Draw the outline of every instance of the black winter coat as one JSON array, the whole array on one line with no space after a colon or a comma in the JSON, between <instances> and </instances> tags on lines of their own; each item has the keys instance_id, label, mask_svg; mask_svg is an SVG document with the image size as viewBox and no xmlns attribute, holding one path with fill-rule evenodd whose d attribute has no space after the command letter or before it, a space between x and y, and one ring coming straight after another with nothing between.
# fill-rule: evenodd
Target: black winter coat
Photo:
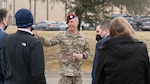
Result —
<instances>
[{"instance_id":1,"label":"black winter coat","mask_svg":"<svg viewBox=\"0 0 150 84\"><path fill-rule=\"evenodd\" d=\"M123 37L119 37L113 38L105 42L103 45L99 50L99 57L98 59L99 61L97 66L95 84L150 84L150 66L148 54L146 45L142 42L139 41L135 39L131 39L130 37L126 36L121 36Z\"/></svg>"},{"instance_id":2,"label":"black winter coat","mask_svg":"<svg viewBox=\"0 0 150 84\"><path fill-rule=\"evenodd\" d=\"M44 72L44 56L42 43L36 38L29 33L27 32L22 31L18 31L14 34L8 35L6 38L4 45L4 56L2 60L3 62L3 69L5 76L4 84L46 84L46 82Z\"/></svg>"}]
</instances>

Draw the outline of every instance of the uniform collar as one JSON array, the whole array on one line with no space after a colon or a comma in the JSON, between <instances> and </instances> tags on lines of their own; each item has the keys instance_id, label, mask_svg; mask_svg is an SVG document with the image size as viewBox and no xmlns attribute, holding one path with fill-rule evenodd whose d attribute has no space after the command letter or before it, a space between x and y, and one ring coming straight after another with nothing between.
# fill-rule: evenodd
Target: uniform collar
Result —
<instances>
[{"instance_id":1,"label":"uniform collar","mask_svg":"<svg viewBox=\"0 0 150 84\"><path fill-rule=\"evenodd\" d=\"M107 36L106 34L104 38L106 38L110 36L108 33Z\"/></svg>"},{"instance_id":2,"label":"uniform collar","mask_svg":"<svg viewBox=\"0 0 150 84\"><path fill-rule=\"evenodd\" d=\"M81 33L78 31L79 32L75 35L71 34L68 29L66 32L67 36L71 36L76 38L77 37L82 37Z\"/></svg>"}]
</instances>

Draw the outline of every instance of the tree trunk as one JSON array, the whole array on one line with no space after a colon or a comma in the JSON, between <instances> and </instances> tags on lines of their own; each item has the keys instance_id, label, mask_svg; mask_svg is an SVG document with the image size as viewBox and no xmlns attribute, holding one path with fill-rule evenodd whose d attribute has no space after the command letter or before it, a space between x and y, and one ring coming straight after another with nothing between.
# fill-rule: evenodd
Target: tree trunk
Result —
<instances>
[{"instance_id":1,"label":"tree trunk","mask_svg":"<svg viewBox=\"0 0 150 84\"><path fill-rule=\"evenodd\" d=\"M2 0L0 0L0 8L2 8Z\"/></svg>"},{"instance_id":2,"label":"tree trunk","mask_svg":"<svg viewBox=\"0 0 150 84\"><path fill-rule=\"evenodd\" d=\"M34 22L36 22L36 0L34 0Z\"/></svg>"},{"instance_id":3,"label":"tree trunk","mask_svg":"<svg viewBox=\"0 0 150 84\"><path fill-rule=\"evenodd\" d=\"M122 0L120 0L120 13L122 14L123 9L122 4Z\"/></svg>"},{"instance_id":4,"label":"tree trunk","mask_svg":"<svg viewBox=\"0 0 150 84\"><path fill-rule=\"evenodd\" d=\"M80 26L82 19L82 14L83 14L81 10L78 8L76 10L76 12L75 12L79 19L78 29L80 32Z\"/></svg>"},{"instance_id":5,"label":"tree trunk","mask_svg":"<svg viewBox=\"0 0 150 84\"><path fill-rule=\"evenodd\" d=\"M67 0L65 0L65 20L66 22L67 12Z\"/></svg>"},{"instance_id":6,"label":"tree trunk","mask_svg":"<svg viewBox=\"0 0 150 84\"><path fill-rule=\"evenodd\" d=\"M31 12L31 0L29 0L29 8Z\"/></svg>"},{"instance_id":7,"label":"tree trunk","mask_svg":"<svg viewBox=\"0 0 150 84\"><path fill-rule=\"evenodd\" d=\"M49 20L49 0L47 0L47 20Z\"/></svg>"},{"instance_id":8,"label":"tree trunk","mask_svg":"<svg viewBox=\"0 0 150 84\"><path fill-rule=\"evenodd\" d=\"M5 3L6 6L6 10L7 8L7 0L5 0L6 5Z\"/></svg>"},{"instance_id":9,"label":"tree trunk","mask_svg":"<svg viewBox=\"0 0 150 84\"><path fill-rule=\"evenodd\" d=\"M15 0L13 0L13 13L15 17L15 1ZM13 24L15 24L15 18L13 20Z\"/></svg>"}]
</instances>

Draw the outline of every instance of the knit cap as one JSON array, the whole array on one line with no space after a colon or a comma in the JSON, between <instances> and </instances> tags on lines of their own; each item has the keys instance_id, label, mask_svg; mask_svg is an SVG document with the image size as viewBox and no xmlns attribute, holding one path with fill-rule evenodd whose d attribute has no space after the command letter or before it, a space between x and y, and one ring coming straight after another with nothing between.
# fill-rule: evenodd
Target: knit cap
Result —
<instances>
[{"instance_id":1,"label":"knit cap","mask_svg":"<svg viewBox=\"0 0 150 84\"><path fill-rule=\"evenodd\" d=\"M23 8L22 8L18 10L15 15L16 23L17 27L20 28L24 28L31 27L33 24L33 16L31 12L30 11L30 10Z\"/></svg>"}]
</instances>

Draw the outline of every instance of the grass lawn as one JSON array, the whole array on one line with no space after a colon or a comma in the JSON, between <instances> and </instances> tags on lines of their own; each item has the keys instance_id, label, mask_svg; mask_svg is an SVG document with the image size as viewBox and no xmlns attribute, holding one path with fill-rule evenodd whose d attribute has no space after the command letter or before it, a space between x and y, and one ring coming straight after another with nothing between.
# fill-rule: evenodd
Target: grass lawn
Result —
<instances>
[{"instance_id":1,"label":"grass lawn","mask_svg":"<svg viewBox=\"0 0 150 84\"><path fill-rule=\"evenodd\" d=\"M55 45L57 46L49 47L44 47L45 61L45 67L46 71L55 71L59 69L59 55L60 49L59 45ZM85 34L88 39L90 48L90 53L91 53L89 58L84 60L83 59L83 63L82 70L86 72L91 72L92 65L94 53L95 51L95 43L96 45L95 34L96 34L95 31L80 31L84 34ZM149 34L150 36L150 31L138 31L135 33L137 38L141 41L145 42L147 45L149 54L150 56L150 39ZM57 35L58 32L62 32L60 31L37 31L39 35L44 37L47 38L53 37L53 36ZM16 32L17 28L15 27L9 26L7 30L5 31L9 34Z\"/></svg>"}]
</instances>

